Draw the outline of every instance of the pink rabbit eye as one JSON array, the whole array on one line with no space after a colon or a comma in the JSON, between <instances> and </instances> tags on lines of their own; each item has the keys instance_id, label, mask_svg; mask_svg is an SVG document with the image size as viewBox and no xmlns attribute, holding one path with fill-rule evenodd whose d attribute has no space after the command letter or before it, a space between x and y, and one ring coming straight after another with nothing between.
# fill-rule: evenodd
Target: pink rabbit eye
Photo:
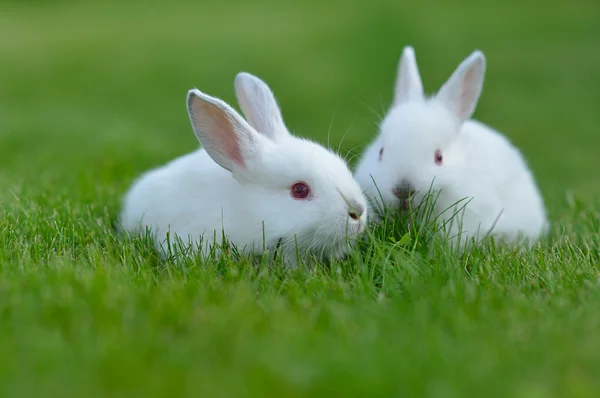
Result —
<instances>
[{"instance_id":1,"label":"pink rabbit eye","mask_svg":"<svg viewBox=\"0 0 600 398\"><path fill-rule=\"evenodd\" d=\"M382 147L379 152L379 160L381 161L382 159L384 148Z\"/></svg>"},{"instance_id":2,"label":"pink rabbit eye","mask_svg":"<svg viewBox=\"0 0 600 398\"><path fill-rule=\"evenodd\" d=\"M440 150L436 150L435 155L435 162L437 165L441 165L443 159L442 154Z\"/></svg>"},{"instance_id":3,"label":"pink rabbit eye","mask_svg":"<svg viewBox=\"0 0 600 398\"><path fill-rule=\"evenodd\" d=\"M308 185L306 183L302 182L297 182L292 185L290 189L291 196L295 199L305 199L309 197L310 195L310 189Z\"/></svg>"}]
</instances>

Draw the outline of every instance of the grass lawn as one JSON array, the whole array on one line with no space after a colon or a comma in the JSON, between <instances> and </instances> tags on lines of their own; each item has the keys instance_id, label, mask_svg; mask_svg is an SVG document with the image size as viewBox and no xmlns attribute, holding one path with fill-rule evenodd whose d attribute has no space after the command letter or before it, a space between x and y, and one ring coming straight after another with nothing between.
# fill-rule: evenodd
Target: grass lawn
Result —
<instances>
[{"instance_id":1,"label":"grass lawn","mask_svg":"<svg viewBox=\"0 0 600 398\"><path fill-rule=\"evenodd\" d=\"M289 2L278 0L219 2L174 0L160 4L132 0L98 2L52 1L7 1L0 8L0 397L417 397L600 397L600 131L600 3L595 0L482 2L321 1ZM147 241L117 241L112 229L124 191L139 173L198 147L185 110L186 91L193 86L234 104L233 78L241 69L256 74L272 86L291 130L337 148L352 160L376 133L376 124L390 103L398 59L404 44L414 45L426 90L435 90L474 48L483 49L488 59L487 79L476 117L505 132L524 153L538 179L553 221L553 237L538 248L519 253L484 248L460 259L425 239L415 240L394 224L375 229L346 262L287 273L280 269L193 259L183 265L159 262Z\"/></svg>"}]
</instances>

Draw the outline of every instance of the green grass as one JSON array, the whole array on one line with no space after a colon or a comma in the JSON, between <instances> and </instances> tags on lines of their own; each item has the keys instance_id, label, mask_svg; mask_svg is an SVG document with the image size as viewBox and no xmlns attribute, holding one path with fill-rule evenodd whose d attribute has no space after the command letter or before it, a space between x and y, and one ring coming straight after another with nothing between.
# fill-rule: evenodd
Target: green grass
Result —
<instances>
[{"instance_id":1,"label":"green grass","mask_svg":"<svg viewBox=\"0 0 600 398\"><path fill-rule=\"evenodd\" d=\"M4 397L61 396L188 397L351 397L466 397L596 397L600 395L600 176L599 171L600 3L591 0L532 2L435 1L426 3L316 1L297 3L277 1L197 2L179 0L157 5L139 1L65 2L4 2L0 7L0 329L0 395ZM473 49L481 48L488 57L487 79L476 117L504 131L524 153L538 179L554 224L552 239L526 252L500 251L485 247L459 259L431 240L412 236L396 225L377 227L346 262L285 273L282 269L191 259L183 264L161 263L146 241L117 241L112 229L124 191L139 173L197 147L184 107L186 91L194 86L234 104L233 77L242 69L260 76L275 90L288 125L296 133L335 147L342 141L343 153L352 159L376 133L375 125L390 103L397 62L403 45L414 44L427 91L435 90Z\"/></svg>"}]
</instances>

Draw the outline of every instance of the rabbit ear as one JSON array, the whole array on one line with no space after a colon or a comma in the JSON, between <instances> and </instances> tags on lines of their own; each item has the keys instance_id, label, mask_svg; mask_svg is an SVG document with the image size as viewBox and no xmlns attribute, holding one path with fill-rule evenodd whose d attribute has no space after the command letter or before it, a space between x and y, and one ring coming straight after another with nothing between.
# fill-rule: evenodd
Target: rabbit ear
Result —
<instances>
[{"instance_id":1,"label":"rabbit ear","mask_svg":"<svg viewBox=\"0 0 600 398\"><path fill-rule=\"evenodd\" d=\"M187 102L188 113L195 135L211 158L222 167L232 172L235 167L245 169L249 160L262 150L263 139L239 114L223 101L205 94L196 89L188 91Z\"/></svg>"},{"instance_id":2,"label":"rabbit ear","mask_svg":"<svg viewBox=\"0 0 600 398\"><path fill-rule=\"evenodd\" d=\"M415 53L413 47L409 46L404 48L398 67L398 74L395 85L394 104L395 105L412 100L424 98L424 92L422 83L418 69Z\"/></svg>"},{"instance_id":3,"label":"rabbit ear","mask_svg":"<svg viewBox=\"0 0 600 398\"><path fill-rule=\"evenodd\" d=\"M250 125L260 133L273 140L285 135L290 135L285 125L278 105L272 92L266 83L258 78L246 72L241 72L236 76L234 84L237 98L241 109Z\"/></svg>"},{"instance_id":4,"label":"rabbit ear","mask_svg":"<svg viewBox=\"0 0 600 398\"><path fill-rule=\"evenodd\" d=\"M473 115L482 90L486 66L486 60L484 54L480 51L474 51L471 55L462 62L448 80L439 91L436 97L454 114L462 121L469 119Z\"/></svg>"}]
</instances>

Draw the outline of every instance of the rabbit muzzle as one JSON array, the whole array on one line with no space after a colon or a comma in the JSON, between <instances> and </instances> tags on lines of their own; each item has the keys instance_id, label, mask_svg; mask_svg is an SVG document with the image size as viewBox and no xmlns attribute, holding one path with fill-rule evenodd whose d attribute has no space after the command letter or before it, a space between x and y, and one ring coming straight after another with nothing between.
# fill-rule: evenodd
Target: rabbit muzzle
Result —
<instances>
[{"instance_id":1,"label":"rabbit muzzle","mask_svg":"<svg viewBox=\"0 0 600 398\"><path fill-rule=\"evenodd\" d=\"M400 200L400 208L403 210L408 210L410 204L410 200L411 200L415 193L414 187L406 180L403 179L398 185L394 186L392 190L394 195Z\"/></svg>"}]
</instances>

